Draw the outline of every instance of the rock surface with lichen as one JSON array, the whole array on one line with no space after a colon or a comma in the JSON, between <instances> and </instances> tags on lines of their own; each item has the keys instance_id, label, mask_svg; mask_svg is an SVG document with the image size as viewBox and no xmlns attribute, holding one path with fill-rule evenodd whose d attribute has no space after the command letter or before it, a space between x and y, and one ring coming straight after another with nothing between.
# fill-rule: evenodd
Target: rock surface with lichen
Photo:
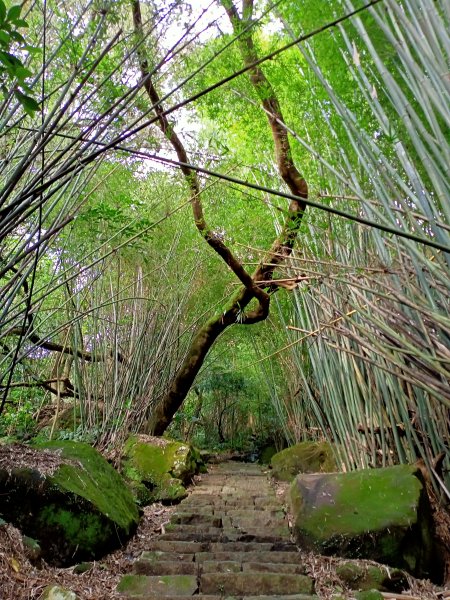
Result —
<instances>
[{"instance_id":1,"label":"rock surface with lichen","mask_svg":"<svg viewBox=\"0 0 450 600\"><path fill-rule=\"evenodd\" d=\"M28 446L17 444L0 447L0 483L3 493L0 497L0 513L4 519L38 542L42 550L42 556L46 562L59 566L67 566L83 560L98 558L123 544L135 530L139 519L137 507L131 494L122 478L97 451L87 444L70 441L54 441Z\"/></svg>"},{"instance_id":2,"label":"rock surface with lichen","mask_svg":"<svg viewBox=\"0 0 450 600\"><path fill-rule=\"evenodd\" d=\"M41 596L41 600L79 600L79 597L73 592L65 588L58 585L48 585L44 590Z\"/></svg>"},{"instance_id":3,"label":"rock surface with lichen","mask_svg":"<svg viewBox=\"0 0 450 600\"><path fill-rule=\"evenodd\" d=\"M166 503L177 503L187 495L185 485L191 481L192 477L202 469L203 462L198 451L189 444L163 438L141 435L134 435L129 437L124 446L121 459L122 473L129 482L134 495L139 503L143 505L158 501Z\"/></svg>"},{"instance_id":4,"label":"rock surface with lichen","mask_svg":"<svg viewBox=\"0 0 450 600\"><path fill-rule=\"evenodd\" d=\"M393 467L343 473L299 475L291 485L290 494L292 508L295 520L295 535L301 547L326 555L369 559L406 570L417 577L428 578L437 581L440 576L440 567L433 535L433 527L429 503L419 470L415 466L402 465Z\"/></svg>"}]
</instances>

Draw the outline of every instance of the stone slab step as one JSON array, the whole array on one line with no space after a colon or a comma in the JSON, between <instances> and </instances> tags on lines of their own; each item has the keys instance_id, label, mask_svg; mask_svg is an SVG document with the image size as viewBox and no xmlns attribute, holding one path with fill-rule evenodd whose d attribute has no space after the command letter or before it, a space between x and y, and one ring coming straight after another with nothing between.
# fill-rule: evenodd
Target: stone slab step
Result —
<instances>
[{"instance_id":1,"label":"stone slab step","mask_svg":"<svg viewBox=\"0 0 450 600\"><path fill-rule=\"evenodd\" d=\"M206 573L201 575L199 591L206 594L216 594L236 596L243 596L254 595L256 591L261 595L275 595L306 594L312 595L314 592L314 583L313 579L305 575L277 573Z\"/></svg>"},{"instance_id":2,"label":"stone slab step","mask_svg":"<svg viewBox=\"0 0 450 600\"><path fill-rule=\"evenodd\" d=\"M140 598L145 597L150 594L162 598L166 598L169 596L180 596L185 598L192 595L197 592L198 588L197 576L193 575L161 575L157 576L135 575L124 575L117 586L117 591L131 598Z\"/></svg>"},{"instance_id":3,"label":"stone slab step","mask_svg":"<svg viewBox=\"0 0 450 600\"><path fill-rule=\"evenodd\" d=\"M211 542L215 542L223 539L223 530L219 529L214 533L207 532L207 533L179 531L172 531L167 533L160 537L161 541L182 541L188 543L202 542L206 543Z\"/></svg>"},{"instance_id":4,"label":"stone slab step","mask_svg":"<svg viewBox=\"0 0 450 600\"><path fill-rule=\"evenodd\" d=\"M239 597L233 596L213 595L197 594L193 597L197 600L319 600L318 596L300 594L288 595L264 596L249 596ZM146 594L138 596L136 595L130 597L138 600L161 600L161 597L154 594ZM163 600L186 600L186 596L172 595L170 596L165 596Z\"/></svg>"},{"instance_id":5,"label":"stone slab step","mask_svg":"<svg viewBox=\"0 0 450 600\"><path fill-rule=\"evenodd\" d=\"M271 534L271 531L264 531L261 533L245 532L232 529L233 530L228 529L224 531L223 539L229 542L240 542L264 544L269 543L273 544L283 540L287 542L291 539L290 531L283 534L279 533Z\"/></svg>"},{"instance_id":6,"label":"stone slab step","mask_svg":"<svg viewBox=\"0 0 450 600\"><path fill-rule=\"evenodd\" d=\"M276 595L266 596L245 596L240 600L319 600L319 596L307 594L280 595ZM201 596L196 596L196 598L201 598Z\"/></svg>"},{"instance_id":7,"label":"stone slab step","mask_svg":"<svg viewBox=\"0 0 450 600\"><path fill-rule=\"evenodd\" d=\"M158 539L150 542L148 549L150 551L159 551L184 554L192 554L204 551L209 551L210 547L210 542L202 542L180 541Z\"/></svg>"},{"instance_id":8,"label":"stone slab step","mask_svg":"<svg viewBox=\"0 0 450 600\"><path fill-rule=\"evenodd\" d=\"M246 562L232 561L213 561L206 560L202 562L196 563L199 567L199 573L217 573L221 572L228 573L235 573L239 572L252 573L276 573L299 574L306 575L306 568L303 564L275 563Z\"/></svg>"},{"instance_id":9,"label":"stone slab step","mask_svg":"<svg viewBox=\"0 0 450 600\"><path fill-rule=\"evenodd\" d=\"M235 542L223 542L211 543L207 550L211 552L220 552L224 551L231 552L259 552L270 551L272 548L272 543L268 542L262 543L242 541L237 541Z\"/></svg>"},{"instance_id":10,"label":"stone slab step","mask_svg":"<svg viewBox=\"0 0 450 600\"><path fill-rule=\"evenodd\" d=\"M165 530L172 532L176 531L182 533L214 533L219 534L222 530L221 526L213 526L198 524L193 524L175 523L171 522L165 526Z\"/></svg>"},{"instance_id":11,"label":"stone slab step","mask_svg":"<svg viewBox=\"0 0 450 600\"><path fill-rule=\"evenodd\" d=\"M206 560L201 562L196 563L199 569L199 573L215 573L222 572L227 573L242 572L242 564L243 563L231 560L225 561Z\"/></svg>"},{"instance_id":12,"label":"stone slab step","mask_svg":"<svg viewBox=\"0 0 450 600\"><path fill-rule=\"evenodd\" d=\"M162 561L169 562L178 561L189 562L193 562L196 554L190 553L183 554L179 553L162 551L158 550L154 550L152 551L144 551L141 555L137 562L141 561L154 562Z\"/></svg>"},{"instance_id":13,"label":"stone slab step","mask_svg":"<svg viewBox=\"0 0 450 600\"><path fill-rule=\"evenodd\" d=\"M242 563L246 562L261 563L270 563L299 564L300 558L301 555L297 552L262 551L246 552L238 552L231 550L225 551L195 553L195 562L214 561L230 561Z\"/></svg>"},{"instance_id":14,"label":"stone slab step","mask_svg":"<svg viewBox=\"0 0 450 600\"><path fill-rule=\"evenodd\" d=\"M257 497L258 505L255 504L255 500L241 504L243 502L226 502L219 497L212 499L208 496L206 496L199 498L193 498L190 496L178 506L186 513L189 509L195 512L205 512L210 510L214 511L214 514L227 513L231 511L250 510L250 512L257 511L278 511L282 510L282 506L277 502L268 502L265 506L260 497Z\"/></svg>"},{"instance_id":15,"label":"stone slab step","mask_svg":"<svg viewBox=\"0 0 450 600\"><path fill-rule=\"evenodd\" d=\"M201 513L193 511L187 512L182 512L180 511L173 514L171 518L171 523L174 524L190 525L195 526L202 525L200 526L218 527L222 526L222 515L213 515L209 513Z\"/></svg>"},{"instance_id":16,"label":"stone slab step","mask_svg":"<svg viewBox=\"0 0 450 600\"><path fill-rule=\"evenodd\" d=\"M235 509L229 508L221 515L217 514L217 516L235 518L250 518L248 519L257 518L268 518L275 519L273 518L285 519L285 513L281 506L275 510L264 510L263 516L259 513L261 512L253 507L252 506L252 510L244 509Z\"/></svg>"},{"instance_id":17,"label":"stone slab step","mask_svg":"<svg viewBox=\"0 0 450 600\"><path fill-rule=\"evenodd\" d=\"M297 574L306 575L306 568L304 565L297 563L276 563L252 562L250 561L241 563L243 572L250 573L274 573Z\"/></svg>"},{"instance_id":18,"label":"stone slab step","mask_svg":"<svg viewBox=\"0 0 450 600\"><path fill-rule=\"evenodd\" d=\"M133 566L133 573L139 575L198 575L199 567L199 563L184 561L153 561L138 559Z\"/></svg>"},{"instance_id":19,"label":"stone slab step","mask_svg":"<svg viewBox=\"0 0 450 600\"><path fill-rule=\"evenodd\" d=\"M257 512L255 511L249 516L242 516L230 514L231 515L226 515L221 519L223 526L232 524L235 527L251 527L255 528L272 527L283 527L288 530L287 522L284 516L271 517L266 511L261 511Z\"/></svg>"}]
</instances>

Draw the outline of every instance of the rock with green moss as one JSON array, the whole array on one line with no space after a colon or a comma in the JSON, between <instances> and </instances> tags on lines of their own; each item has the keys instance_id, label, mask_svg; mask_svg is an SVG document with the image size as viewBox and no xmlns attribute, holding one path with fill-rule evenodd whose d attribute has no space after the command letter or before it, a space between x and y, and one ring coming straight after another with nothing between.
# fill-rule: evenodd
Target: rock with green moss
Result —
<instances>
[{"instance_id":1,"label":"rock with green moss","mask_svg":"<svg viewBox=\"0 0 450 600\"><path fill-rule=\"evenodd\" d=\"M402 465L383 469L365 470L347 473L299 475L291 485L290 495L295 521L295 535L302 547L327 555L370 559L408 571L417 577L424 577L439 581L440 571L434 539L430 505L418 470L415 466Z\"/></svg>"},{"instance_id":2,"label":"rock with green moss","mask_svg":"<svg viewBox=\"0 0 450 600\"><path fill-rule=\"evenodd\" d=\"M203 462L198 451L188 444L162 438L140 435L132 435L126 442L123 449L121 464L124 477L130 482L130 487L138 502L143 505L158 501L169 503L176 503L188 495L184 486L191 481L192 477L202 469Z\"/></svg>"},{"instance_id":3,"label":"rock with green moss","mask_svg":"<svg viewBox=\"0 0 450 600\"><path fill-rule=\"evenodd\" d=\"M52 565L67 566L83 560L96 559L124 543L136 529L139 516L134 499L122 478L96 450L86 444L72 441L55 441L28 446L16 444L0 448L0 486L4 492L0 495L0 512L25 534L38 541L41 548L43 558Z\"/></svg>"},{"instance_id":4,"label":"rock with green moss","mask_svg":"<svg viewBox=\"0 0 450 600\"><path fill-rule=\"evenodd\" d=\"M79 597L73 592L67 589L57 585L48 585L44 590L41 596L40 595L41 600L78 600Z\"/></svg>"},{"instance_id":5,"label":"rock with green moss","mask_svg":"<svg viewBox=\"0 0 450 600\"><path fill-rule=\"evenodd\" d=\"M285 449L273 455L270 462L272 467L272 473L273 477L281 481L292 481L297 474L304 473L326 473L336 471L336 462L334 456L332 447L326 442L302 442Z\"/></svg>"},{"instance_id":6,"label":"rock with green moss","mask_svg":"<svg viewBox=\"0 0 450 600\"><path fill-rule=\"evenodd\" d=\"M406 576L404 572L398 569L387 568L382 566L372 565L362 565L355 562L347 562L341 564L336 567L336 573L345 584L349 588L353 590L371 590L375 589L380 591L400 593L405 590L409 589L409 584Z\"/></svg>"},{"instance_id":7,"label":"rock with green moss","mask_svg":"<svg viewBox=\"0 0 450 600\"><path fill-rule=\"evenodd\" d=\"M25 555L30 562L35 565L40 565L41 560L42 556L42 549L39 543L34 539L24 535L22 537L22 541Z\"/></svg>"}]
</instances>

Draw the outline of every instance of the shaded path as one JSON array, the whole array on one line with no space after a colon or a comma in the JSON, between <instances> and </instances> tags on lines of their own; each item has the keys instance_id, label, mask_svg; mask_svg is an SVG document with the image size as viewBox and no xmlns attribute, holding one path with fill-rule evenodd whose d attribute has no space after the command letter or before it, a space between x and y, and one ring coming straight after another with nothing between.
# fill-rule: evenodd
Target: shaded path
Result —
<instances>
[{"instance_id":1,"label":"shaded path","mask_svg":"<svg viewBox=\"0 0 450 600\"><path fill-rule=\"evenodd\" d=\"M213 467L189 496L179 505L163 535L149 544L149 548L134 565L134 574L124 576L118 587L125 597L154 600L163 598L177 600L194 595L205 600L228 597L239 598L261 597L268 599L312 600L314 591L314 582L306 573L296 546L290 542L290 533L283 509L268 478L257 465L228 462Z\"/></svg>"}]
</instances>

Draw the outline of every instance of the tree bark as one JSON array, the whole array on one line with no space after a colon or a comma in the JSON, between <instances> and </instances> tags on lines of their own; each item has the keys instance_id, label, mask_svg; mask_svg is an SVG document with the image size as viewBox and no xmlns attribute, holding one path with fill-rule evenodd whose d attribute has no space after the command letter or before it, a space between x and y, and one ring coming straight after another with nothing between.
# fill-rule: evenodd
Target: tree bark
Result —
<instances>
[{"instance_id":1,"label":"tree bark","mask_svg":"<svg viewBox=\"0 0 450 600\"><path fill-rule=\"evenodd\" d=\"M168 391L159 404L153 408L147 424L147 431L155 435L162 435L186 397L209 351L217 339L226 328L234 324L248 325L265 320L269 314L270 293L277 289L276 282L270 283L276 266L282 263L291 254L305 208L302 198L307 198L308 191L306 182L293 163L288 136L283 125L283 117L276 94L260 67L254 67L249 72L251 82L261 99L262 106L267 115L272 134L279 173L291 192L299 198L290 202L288 214L282 231L273 243L261 265L250 275L224 242L209 229L204 216L201 200L201 186L196 172L186 166L180 167L189 186L191 203L195 225L204 239L220 256L241 282L242 286L234 296L223 313L212 318L199 329L192 342L185 359L176 374ZM160 129L172 145L181 163L189 164L187 153L173 126L166 117L157 91L149 75L150 71L143 46L139 43L137 52L144 86L158 116ZM221 0L224 7L236 32L252 18L253 1L243 0L243 19L241 20L233 3L227 0ZM258 59L250 33L245 35L240 43L240 51L246 66ZM140 4L140 0L133 0L132 5L133 20L136 36L142 40L144 36ZM249 311L244 310L254 298L257 302L256 308Z\"/></svg>"}]
</instances>

